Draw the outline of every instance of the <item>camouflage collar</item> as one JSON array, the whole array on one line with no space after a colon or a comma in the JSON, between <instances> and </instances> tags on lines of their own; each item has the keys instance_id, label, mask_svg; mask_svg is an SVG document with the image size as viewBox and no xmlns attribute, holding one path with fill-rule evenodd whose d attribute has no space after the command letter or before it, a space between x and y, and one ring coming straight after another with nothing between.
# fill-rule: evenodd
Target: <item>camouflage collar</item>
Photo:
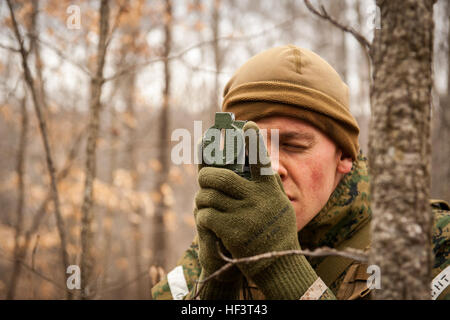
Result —
<instances>
[{"instance_id":1,"label":"camouflage collar","mask_svg":"<svg viewBox=\"0 0 450 320\"><path fill-rule=\"evenodd\" d=\"M324 246L331 247L336 247L344 240L349 238L358 230L371 220L371 216L369 190L369 178L367 168L367 159L360 153L357 159L353 164L352 171L343 178L330 197L327 203L311 222L306 225L299 233L299 241L302 248L307 249L313 249Z\"/></svg>"}]
</instances>

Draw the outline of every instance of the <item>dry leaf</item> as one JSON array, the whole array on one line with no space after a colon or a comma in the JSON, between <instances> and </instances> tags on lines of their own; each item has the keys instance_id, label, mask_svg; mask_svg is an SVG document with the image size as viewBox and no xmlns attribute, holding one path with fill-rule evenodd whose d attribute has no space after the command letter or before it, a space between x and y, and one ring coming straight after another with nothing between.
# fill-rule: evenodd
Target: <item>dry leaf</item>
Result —
<instances>
[{"instance_id":1,"label":"dry leaf","mask_svg":"<svg viewBox=\"0 0 450 320\"><path fill-rule=\"evenodd\" d=\"M128 259L122 257L115 260L115 265L116 265L118 269L122 270L126 270L128 268L129 264Z\"/></svg>"},{"instance_id":2,"label":"dry leaf","mask_svg":"<svg viewBox=\"0 0 450 320\"><path fill-rule=\"evenodd\" d=\"M149 162L149 167L156 172L160 172L162 170L162 166L160 162L156 159L150 159Z\"/></svg>"}]
</instances>

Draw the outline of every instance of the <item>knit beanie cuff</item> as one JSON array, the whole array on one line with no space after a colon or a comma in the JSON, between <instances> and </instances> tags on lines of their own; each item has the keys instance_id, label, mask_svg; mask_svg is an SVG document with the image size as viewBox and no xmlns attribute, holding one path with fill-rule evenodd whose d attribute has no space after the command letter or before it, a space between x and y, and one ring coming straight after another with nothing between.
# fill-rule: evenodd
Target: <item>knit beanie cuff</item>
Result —
<instances>
[{"instance_id":1,"label":"knit beanie cuff","mask_svg":"<svg viewBox=\"0 0 450 320\"><path fill-rule=\"evenodd\" d=\"M297 105L275 102L259 101L251 101L235 103L233 104L229 101L224 111L233 112L237 120L247 120L256 121L263 118L273 116L285 116L295 118L306 122L312 125L318 129L333 141L342 150L345 155L350 156L352 160L356 160L359 150L358 138L359 128L354 120L342 118L334 118L327 114L313 110L307 107L300 107Z\"/></svg>"}]
</instances>

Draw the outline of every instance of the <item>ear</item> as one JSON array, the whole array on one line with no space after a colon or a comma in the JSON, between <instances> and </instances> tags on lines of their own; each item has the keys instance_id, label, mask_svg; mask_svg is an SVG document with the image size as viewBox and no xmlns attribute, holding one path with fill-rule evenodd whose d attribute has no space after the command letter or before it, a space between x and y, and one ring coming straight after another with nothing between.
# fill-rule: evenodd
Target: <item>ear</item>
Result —
<instances>
[{"instance_id":1,"label":"ear","mask_svg":"<svg viewBox=\"0 0 450 320\"><path fill-rule=\"evenodd\" d=\"M339 149L338 154L337 173L344 174L346 174L350 172L351 171L353 162L352 163L352 158L347 156L343 154L341 150L340 151Z\"/></svg>"}]
</instances>

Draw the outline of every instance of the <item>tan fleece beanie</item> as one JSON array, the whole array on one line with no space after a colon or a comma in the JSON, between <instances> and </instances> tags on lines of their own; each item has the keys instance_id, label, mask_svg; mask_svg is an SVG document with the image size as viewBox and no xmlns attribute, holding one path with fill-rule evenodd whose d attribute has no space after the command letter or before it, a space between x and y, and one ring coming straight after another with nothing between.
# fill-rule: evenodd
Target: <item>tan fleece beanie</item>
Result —
<instances>
[{"instance_id":1,"label":"tan fleece beanie","mask_svg":"<svg viewBox=\"0 0 450 320\"><path fill-rule=\"evenodd\" d=\"M291 45L270 49L254 56L243 65L237 71L227 84L224 90L224 98L222 108L223 112L233 112L238 120L255 120L270 116L287 116L297 118L312 124L328 136L343 150L344 154L350 156L355 160L359 151L358 139L359 129L357 122L349 111L349 95L347 86L332 67L318 55L308 50Z\"/></svg>"}]
</instances>

